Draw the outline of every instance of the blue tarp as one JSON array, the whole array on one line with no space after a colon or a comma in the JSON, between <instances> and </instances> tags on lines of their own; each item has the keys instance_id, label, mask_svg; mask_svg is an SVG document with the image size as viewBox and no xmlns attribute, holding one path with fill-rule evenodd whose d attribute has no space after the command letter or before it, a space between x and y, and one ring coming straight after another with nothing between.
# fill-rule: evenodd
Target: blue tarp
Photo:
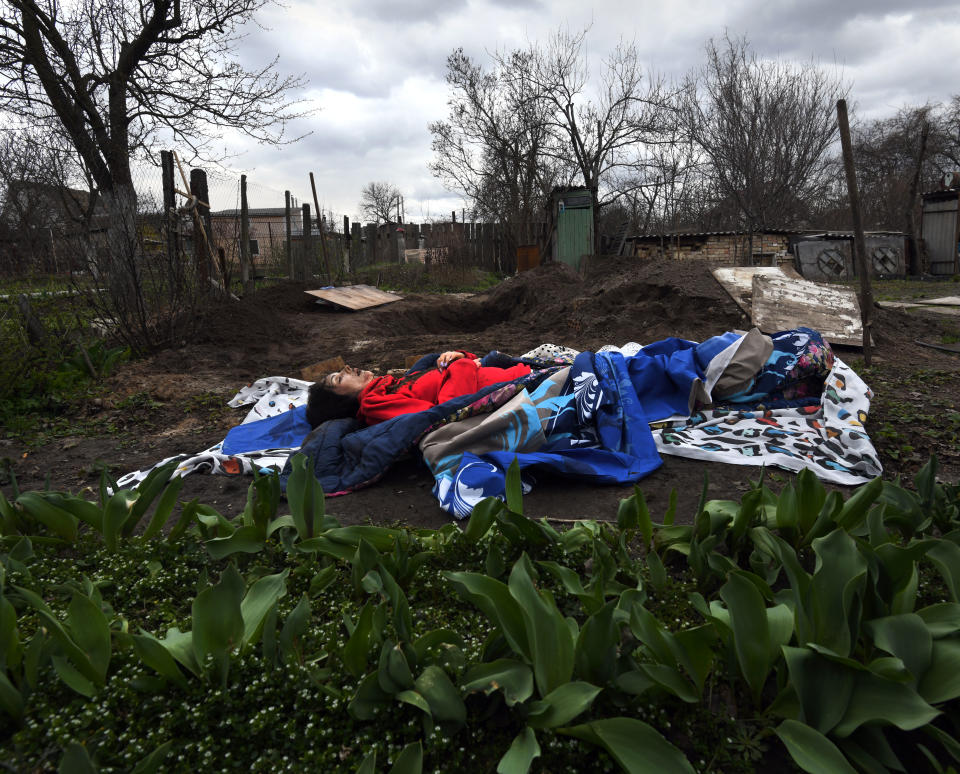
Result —
<instances>
[{"instance_id":1,"label":"blue tarp","mask_svg":"<svg viewBox=\"0 0 960 774\"><path fill-rule=\"evenodd\" d=\"M275 416L245 423L231 428L222 444L222 453L227 455L267 449L298 448L312 429L306 418L306 406L300 406Z\"/></svg>"}]
</instances>

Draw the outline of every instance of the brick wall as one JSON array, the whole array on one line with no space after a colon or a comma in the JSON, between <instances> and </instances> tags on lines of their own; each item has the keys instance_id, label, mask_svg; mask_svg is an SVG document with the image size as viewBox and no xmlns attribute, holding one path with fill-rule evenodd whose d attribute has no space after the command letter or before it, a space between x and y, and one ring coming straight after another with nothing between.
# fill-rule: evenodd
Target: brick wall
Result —
<instances>
[{"instance_id":1,"label":"brick wall","mask_svg":"<svg viewBox=\"0 0 960 774\"><path fill-rule=\"evenodd\" d=\"M678 238L664 238L662 251L660 240L634 242L634 254L637 258L646 259L663 257L680 260L706 260L722 265L741 265L748 264L749 237L745 235L723 234L719 235L682 235ZM788 256L788 236L779 234L755 234L753 241L754 263L768 264L775 260L779 263Z\"/></svg>"}]
</instances>

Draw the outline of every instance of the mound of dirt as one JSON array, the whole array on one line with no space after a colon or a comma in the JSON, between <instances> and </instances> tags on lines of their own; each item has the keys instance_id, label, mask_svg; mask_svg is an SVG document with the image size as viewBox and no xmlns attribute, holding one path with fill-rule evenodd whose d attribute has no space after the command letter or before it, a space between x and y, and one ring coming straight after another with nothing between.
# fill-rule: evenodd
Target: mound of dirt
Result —
<instances>
[{"instance_id":1,"label":"mound of dirt","mask_svg":"<svg viewBox=\"0 0 960 774\"><path fill-rule=\"evenodd\" d=\"M399 302L356 312L320 305L304 292L316 283L282 282L235 301L221 301L194 341L155 356L153 365L171 372L209 372L245 380L269 373L292 374L319 360L340 355L356 365L381 370L402 366L407 358L427 352L453 348L482 352L492 349L518 354L546 341L586 350L633 340L645 343L672 336L700 340L729 329L750 327L747 318L711 274L712 265L701 261L637 261L631 258L592 258L582 275L561 264L547 264L504 281L488 291L469 297L408 294ZM918 360L938 360L937 352L916 347L916 339L936 340L944 331L942 321L897 310L876 308L873 335L877 357L896 359L905 351L917 351Z\"/></svg>"}]
</instances>

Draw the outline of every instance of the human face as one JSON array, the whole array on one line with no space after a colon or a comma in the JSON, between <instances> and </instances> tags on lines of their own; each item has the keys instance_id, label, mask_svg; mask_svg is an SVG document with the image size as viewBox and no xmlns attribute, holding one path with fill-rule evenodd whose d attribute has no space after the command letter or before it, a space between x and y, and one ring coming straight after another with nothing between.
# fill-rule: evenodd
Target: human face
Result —
<instances>
[{"instance_id":1,"label":"human face","mask_svg":"<svg viewBox=\"0 0 960 774\"><path fill-rule=\"evenodd\" d=\"M325 384L336 394L349 396L359 394L362 389L374 379L373 372L360 370L346 365L344 368L337 372L329 374L324 379Z\"/></svg>"}]
</instances>

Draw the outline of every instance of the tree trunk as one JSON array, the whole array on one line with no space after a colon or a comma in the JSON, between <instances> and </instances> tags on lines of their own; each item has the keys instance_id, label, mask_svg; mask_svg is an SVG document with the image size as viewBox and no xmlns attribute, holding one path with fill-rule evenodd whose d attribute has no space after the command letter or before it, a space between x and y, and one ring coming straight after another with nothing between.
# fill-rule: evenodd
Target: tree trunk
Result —
<instances>
[{"instance_id":1,"label":"tree trunk","mask_svg":"<svg viewBox=\"0 0 960 774\"><path fill-rule=\"evenodd\" d=\"M920 180L930 128L929 120L924 120L922 126L914 172L911 180L905 217L905 222L908 244L908 252L906 269L908 274L916 276L921 273L916 224L916 211Z\"/></svg>"},{"instance_id":2,"label":"tree trunk","mask_svg":"<svg viewBox=\"0 0 960 774\"><path fill-rule=\"evenodd\" d=\"M140 280L138 268L139 252L139 241L137 231L137 195L131 183L117 183L111 189L101 190L106 224L104 249L97 259L98 269L101 275L107 277L111 298L116 306L118 317L128 319L139 312L137 302Z\"/></svg>"}]
</instances>

